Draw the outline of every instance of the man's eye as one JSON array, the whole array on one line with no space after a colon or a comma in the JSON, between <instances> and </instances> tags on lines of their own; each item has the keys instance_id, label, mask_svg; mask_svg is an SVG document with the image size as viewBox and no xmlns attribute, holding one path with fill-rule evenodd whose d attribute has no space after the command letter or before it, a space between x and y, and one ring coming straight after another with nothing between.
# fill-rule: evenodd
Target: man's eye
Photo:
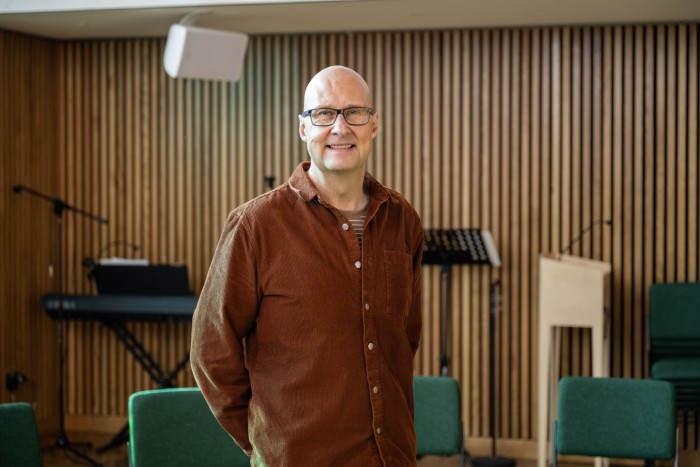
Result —
<instances>
[{"instance_id":1,"label":"man's eye","mask_svg":"<svg viewBox=\"0 0 700 467\"><path fill-rule=\"evenodd\" d=\"M318 117L327 117L332 116L336 113L334 111L327 109L316 110L315 115Z\"/></svg>"}]
</instances>

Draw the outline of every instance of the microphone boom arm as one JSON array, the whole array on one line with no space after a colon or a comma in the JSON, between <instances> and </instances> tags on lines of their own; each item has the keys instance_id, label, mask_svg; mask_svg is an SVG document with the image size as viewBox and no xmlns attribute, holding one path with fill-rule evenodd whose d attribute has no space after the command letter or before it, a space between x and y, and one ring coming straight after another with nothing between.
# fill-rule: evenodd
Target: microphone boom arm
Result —
<instances>
[{"instance_id":1,"label":"microphone boom arm","mask_svg":"<svg viewBox=\"0 0 700 467\"><path fill-rule=\"evenodd\" d=\"M15 194L20 194L24 192L49 202L53 205L55 214L59 217L61 217L63 212L67 210L83 216L102 224L108 224L108 220L86 211L68 204L64 201L58 198L54 198L22 185L16 185L12 187Z\"/></svg>"},{"instance_id":2,"label":"microphone boom arm","mask_svg":"<svg viewBox=\"0 0 700 467\"><path fill-rule=\"evenodd\" d=\"M611 226L613 225L611 219L598 219L585 228L579 235L575 238L563 249L559 253L560 256L569 252L573 246L581 240L585 234L592 230L593 227L600 224L605 224Z\"/></svg>"}]
</instances>

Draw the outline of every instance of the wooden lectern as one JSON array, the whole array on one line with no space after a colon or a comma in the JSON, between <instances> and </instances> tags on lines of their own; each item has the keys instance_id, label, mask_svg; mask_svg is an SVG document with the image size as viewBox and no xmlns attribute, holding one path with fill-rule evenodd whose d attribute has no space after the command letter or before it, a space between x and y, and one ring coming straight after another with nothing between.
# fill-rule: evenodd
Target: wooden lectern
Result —
<instances>
[{"instance_id":1,"label":"wooden lectern","mask_svg":"<svg viewBox=\"0 0 700 467\"><path fill-rule=\"evenodd\" d=\"M538 467L545 467L547 459L548 430L553 422L556 405L556 386L559 379L560 327L591 327L592 370L594 376L608 376L609 337L606 331L606 312L609 302L609 276L611 268L609 263L567 255L551 254L541 254L539 262L539 305L538 400ZM596 458L595 465L600 467L602 459Z\"/></svg>"}]
</instances>

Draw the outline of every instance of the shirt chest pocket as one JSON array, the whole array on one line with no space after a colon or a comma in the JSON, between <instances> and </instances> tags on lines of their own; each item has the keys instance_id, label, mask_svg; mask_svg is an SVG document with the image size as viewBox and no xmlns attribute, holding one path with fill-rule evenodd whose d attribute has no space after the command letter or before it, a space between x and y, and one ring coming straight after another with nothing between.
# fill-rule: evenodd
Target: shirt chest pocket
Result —
<instances>
[{"instance_id":1,"label":"shirt chest pocket","mask_svg":"<svg viewBox=\"0 0 700 467\"><path fill-rule=\"evenodd\" d=\"M412 279L411 256L407 253L400 251L384 251L384 266L386 289L386 312L405 316L408 314L412 292Z\"/></svg>"}]
</instances>

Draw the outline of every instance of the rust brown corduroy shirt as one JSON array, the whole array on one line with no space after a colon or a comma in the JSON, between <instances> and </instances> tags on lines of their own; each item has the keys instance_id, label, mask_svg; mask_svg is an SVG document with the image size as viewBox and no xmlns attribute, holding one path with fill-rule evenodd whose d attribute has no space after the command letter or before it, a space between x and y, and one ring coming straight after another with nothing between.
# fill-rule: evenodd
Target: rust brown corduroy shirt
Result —
<instances>
[{"instance_id":1,"label":"rust brown corduroy shirt","mask_svg":"<svg viewBox=\"0 0 700 467\"><path fill-rule=\"evenodd\" d=\"M415 466L416 443L413 419L412 365L421 330L420 280L423 234L417 213L400 194L384 187L367 174L364 181L370 197L361 250L349 221L335 208L324 203L306 172L310 163L301 163L287 183L235 209L227 219L193 318L191 361L195 378L219 422L249 455L253 466Z\"/></svg>"}]
</instances>

